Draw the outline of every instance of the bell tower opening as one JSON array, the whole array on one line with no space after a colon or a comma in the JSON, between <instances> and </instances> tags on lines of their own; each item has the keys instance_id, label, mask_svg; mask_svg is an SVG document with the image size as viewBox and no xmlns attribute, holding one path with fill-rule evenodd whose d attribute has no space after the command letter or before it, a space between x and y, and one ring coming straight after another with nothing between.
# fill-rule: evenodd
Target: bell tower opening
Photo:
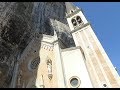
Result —
<instances>
[{"instance_id":1,"label":"bell tower opening","mask_svg":"<svg viewBox=\"0 0 120 90\"><path fill-rule=\"evenodd\" d=\"M77 25L77 21L74 19L71 20L71 21L74 27L78 26Z\"/></svg>"},{"instance_id":2,"label":"bell tower opening","mask_svg":"<svg viewBox=\"0 0 120 90\"><path fill-rule=\"evenodd\" d=\"M80 16L76 15L78 16L75 16L75 17L71 19L71 22L74 28L74 29L78 27L83 25L83 22Z\"/></svg>"},{"instance_id":3,"label":"bell tower opening","mask_svg":"<svg viewBox=\"0 0 120 90\"><path fill-rule=\"evenodd\" d=\"M83 23L82 22L81 18L79 17L81 16L76 16L76 19L78 23L79 24Z\"/></svg>"}]
</instances>

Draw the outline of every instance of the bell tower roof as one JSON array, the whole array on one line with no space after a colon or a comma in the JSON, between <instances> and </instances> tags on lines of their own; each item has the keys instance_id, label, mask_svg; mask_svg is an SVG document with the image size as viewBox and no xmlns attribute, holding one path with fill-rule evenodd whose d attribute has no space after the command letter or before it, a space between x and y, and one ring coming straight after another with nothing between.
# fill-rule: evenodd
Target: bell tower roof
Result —
<instances>
[{"instance_id":1,"label":"bell tower roof","mask_svg":"<svg viewBox=\"0 0 120 90\"><path fill-rule=\"evenodd\" d=\"M74 6L74 4L70 2L65 2L66 9L66 13L69 14L73 11L74 12L77 8L78 7Z\"/></svg>"}]
</instances>

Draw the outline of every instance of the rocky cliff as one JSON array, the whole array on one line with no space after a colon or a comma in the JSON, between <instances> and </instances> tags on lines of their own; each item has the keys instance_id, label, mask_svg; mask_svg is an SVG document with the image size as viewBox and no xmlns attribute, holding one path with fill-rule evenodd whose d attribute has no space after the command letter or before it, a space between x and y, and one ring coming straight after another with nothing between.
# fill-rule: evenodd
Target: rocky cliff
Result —
<instances>
[{"instance_id":1,"label":"rocky cliff","mask_svg":"<svg viewBox=\"0 0 120 90\"><path fill-rule=\"evenodd\" d=\"M25 48L29 43L31 40L35 35L35 33L45 34L50 35L54 35L54 30L56 31L58 36L61 41L65 44L66 48L69 47L74 46L74 43L71 34L68 32L69 30L65 16L66 9L65 6L64 2L0 2L0 82L0 87L9 87L11 81L14 68L15 65L17 61L17 56L22 53ZM54 20L53 21L53 24L50 23L50 19Z\"/></svg>"}]
</instances>

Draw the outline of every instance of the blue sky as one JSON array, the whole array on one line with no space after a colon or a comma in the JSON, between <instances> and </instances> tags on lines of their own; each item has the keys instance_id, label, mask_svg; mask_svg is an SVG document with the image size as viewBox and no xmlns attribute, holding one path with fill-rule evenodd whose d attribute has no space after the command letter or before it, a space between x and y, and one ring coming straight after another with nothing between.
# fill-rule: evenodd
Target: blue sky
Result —
<instances>
[{"instance_id":1,"label":"blue sky","mask_svg":"<svg viewBox=\"0 0 120 90\"><path fill-rule=\"evenodd\" d=\"M74 2L74 4L83 10L84 14L88 21L90 21L91 24L93 29L94 29L94 31L102 45L107 54L111 61L115 68L116 67L120 76L120 2Z\"/></svg>"}]
</instances>

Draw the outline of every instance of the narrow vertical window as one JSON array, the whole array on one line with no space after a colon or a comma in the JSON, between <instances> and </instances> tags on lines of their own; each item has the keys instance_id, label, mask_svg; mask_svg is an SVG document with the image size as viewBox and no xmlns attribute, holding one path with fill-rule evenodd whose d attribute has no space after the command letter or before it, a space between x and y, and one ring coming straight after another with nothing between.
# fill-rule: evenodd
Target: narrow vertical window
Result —
<instances>
[{"instance_id":1,"label":"narrow vertical window","mask_svg":"<svg viewBox=\"0 0 120 90\"><path fill-rule=\"evenodd\" d=\"M49 58L47 61L48 74L48 77L51 81L52 77L52 62Z\"/></svg>"}]
</instances>

